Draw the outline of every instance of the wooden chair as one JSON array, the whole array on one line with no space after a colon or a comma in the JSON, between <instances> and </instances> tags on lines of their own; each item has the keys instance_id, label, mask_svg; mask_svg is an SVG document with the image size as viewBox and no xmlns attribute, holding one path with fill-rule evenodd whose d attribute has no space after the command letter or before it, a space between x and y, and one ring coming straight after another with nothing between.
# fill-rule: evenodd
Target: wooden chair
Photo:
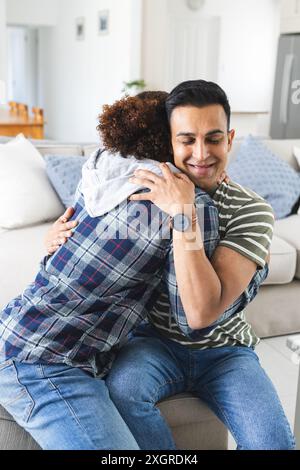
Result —
<instances>
[{"instance_id":1,"label":"wooden chair","mask_svg":"<svg viewBox=\"0 0 300 470\"><path fill-rule=\"evenodd\" d=\"M28 114L28 106L26 104L18 103L17 104L18 114L23 118L28 119L29 115Z\"/></svg>"},{"instance_id":2,"label":"wooden chair","mask_svg":"<svg viewBox=\"0 0 300 470\"><path fill-rule=\"evenodd\" d=\"M18 103L14 101L9 101L10 111L11 114L16 115L18 114Z\"/></svg>"},{"instance_id":3,"label":"wooden chair","mask_svg":"<svg viewBox=\"0 0 300 470\"><path fill-rule=\"evenodd\" d=\"M32 109L34 121L38 123L44 123L44 110L42 108L34 107Z\"/></svg>"},{"instance_id":4,"label":"wooden chair","mask_svg":"<svg viewBox=\"0 0 300 470\"><path fill-rule=\"evenodd\" d=\"M10 110L2 111L0 108L0 135L9 136L13 137L21 133L23 133L25 137L40 140L44 139L44 125L45 125L43 108L33 107L32 110L33 115L29 116L28 107L26 104L18 103L13 101L9 101Z\"/></svg>"}]
</instances>

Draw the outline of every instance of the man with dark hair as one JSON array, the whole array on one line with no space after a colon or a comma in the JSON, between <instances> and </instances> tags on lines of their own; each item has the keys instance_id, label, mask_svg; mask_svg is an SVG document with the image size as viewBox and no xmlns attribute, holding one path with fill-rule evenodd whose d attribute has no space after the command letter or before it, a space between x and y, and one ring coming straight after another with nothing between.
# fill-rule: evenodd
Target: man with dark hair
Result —
<instances>
[{"instance_id":1,"label":"man with dark hair","mask_svg":"<svg viewBox=\"0 0 300 470\"><path fill-rule=\"evenodd\" d=\"M161 296L148 315L149 322L138 327L130 336L129 342L122 347L106 380L110 395L141 449L176 449L170 430L156 405L158 401L187 390L203 400L229 429L236 441L238 449L293 449L295 444L289 425L273 385L262 368L254 349L259 340L247 322L242 308L254 297L268 270L269 249L273 232L274 215L271 208L261 197L233 182L216 183L226 166L234 137L234 130L230 130L230 107L225 92L215 83L199 80L182 83L172 91L166 101L175 165L183 173L175 175L164 164L161 177L147 170L139 170L131 181L150 190L146 193L130 196L132 201L150 201L170 215L173 232L172 256L173 266L166 266L167 273L176 272L176 285L169 282L168 288L161 282ZM211 259L206 256L195 209L195 186L205 190L212 198L219 214L220 241ZM179 185L184 183L186 187L184 203L178 204ZM176 314L183 306L185 317Z\"/></svg>"},{"instance_id":2,"label":"man with dark hair","mask_svg":"<svg viewBox=\"0 0 300 470\"><path fill-rule=\"evenodd\" d=\"M175 269L180 296L190 329L182 327L170 317L169 303L162 299L148 316L150 324L138 328L120 352L106 381L111 397L142 449L174 449L175 445L168 427L155 403L174 394L190 391L203 400L229 429L236 441L238 449L294 449L294 439L273 385L262 368L254 349L259 340L245 318L244 312L233 308L236 300L257 288L261 272L267 267L274 220L272 209L261 197L233 182L217 184L217 179L226 166L234 137L234 130L230 130L230 108L226 94L217 84L200 80L182 83L171 92L165 103L170 124L175 165L196 185L209 193L218 209L220 241L211 260L207 258L201 242L189 250L192 233L201 238L194 208L189 219L184 207L176 207L176 179L166 167L162 178L147 171L137 171L134 182L142 184L151 192L133 195L131 199L136 201L149 200L176 218L186 219L185 228L173 225L173 244Z\"/></svg>"},{"instance_id":3,"label":"man with dark hair","mask_svg":"<svg viewBox=\"0 0 300 470\"><path fill-rule=\"evenodd\" d=\"M175 87L166 100L166 108L168 119L170 121L173 110L180 106L186 106L188 105L200 107L212 105L216 104L220 104L223 108L227 118L227 130L230 131L231 108L226 94L220 86L213 82L208 82L204 80L199 80L195 81L190 81L184 82Z\"/></svg>"}]
</instances>

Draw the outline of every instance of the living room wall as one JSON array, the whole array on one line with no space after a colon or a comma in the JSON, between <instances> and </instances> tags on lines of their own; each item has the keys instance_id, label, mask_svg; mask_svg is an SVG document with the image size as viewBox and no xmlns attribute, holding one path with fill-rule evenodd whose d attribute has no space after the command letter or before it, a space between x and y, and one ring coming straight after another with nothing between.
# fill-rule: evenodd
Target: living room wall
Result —
<instances>
[{"instance_id":1,"label":"living room wall","mask_svg":"<svg viewBox=\"0 0 300 470\"><path fill-rule=\"evenodd\" d=\"M47 137L59 140L93 141L98 138L95 129L97 116L103 104L112 101L120 96L123 81L144 78L151 89L169 89L166 79L167 28L170 15L176 15L179 19L194 18L219 17L221 26L218 53L218 74L210 79L218 81L228 92L233 110L245 112L270 111L274 76L277 42L279 31L279 0L207 0L201 10L195 13L188 10L183 0L5 0L0 0L0 40L0 79L5 76L6 69L5 24L5 2L7 6L7 23L12 24L23 24L39 27L40 36L39 47L40 66L39 87L39 105L45 108ZM267 135L269 115L254 115L238 116L245 130L255 133L258 121L262 122L260 134ZM98 12L110 9L110 34L100 37L97 32ZM84 16L86 23L85 37L83 41L75 40L75 20ZM143 30L141 17L144 10Z\"/></svg>"},{"instance_id":2,"label":"living room wall","mask_svg":"<svg viewBox=\"0 0 300 470\"><path fill-rule=\"evenodd\" d=\"M15 25L28 25L33 26L46 25L50 26L55 25L57 21L58 7L59 0L6 0L7 8L7 20L9 24Z\"/></svg>"},{"instance_id":3,"label":"living room wall","mask_svg":"<svg viewBox=\"0 0 300 470\"><path fill-rule=\"evenodd\" d=\"M166 67L169 51L167 46L170 30L176 20L181 20L182 25L189 21L199 22L212 17L219 17L221 23L219 43L218 74L217 80L227 91L230 96L233 109L241 111L265 111L269 108L271 101L280 19L280 0L206 0L199 11L191 11L186 5L184 0L145 0L144 17L144 32L145 32L143 69L146 81L153 87L160 89L168 85L166 81ZM204 44L202 54L206 54L212 44ZM197 56L190 56L186 60L197 60Z\"/></svg>"},{"instance_id":4,"label":"living room wall","mask_svg":"<svg viewBox=\"0 0 300 470\"><path fill-rule=\"evenodd\" d=\"M0 80L5 82L6 78L7 71L6 68L6 1L4 0L0 0Z\"/></svg>"},{"instance_id":5,"label":"living room wall","mask_svg":"<svg viewBox=\"0 0 300 470\"><path fill-rule=\"evenodd\" d=\"M98 137L96 132L97 118L103 104L111 102L120 97L123 86L123 82L140 78L141 48L142 0L6 0L7 11L2 17L2 36L5 37L5 24L35 27L39 29L39 71L38 84L39 94L38 105L44 108L46 123L46 137L54 140L73 141L97 141ZM100 35L98 31L98 12L109 10L110 18L109 34ZM79 18L85 18L85 31L83 40L76 39L76 23ZM1 78L1 62L4 73L7 68L6 60L4 56L4 44L1 40L1 18L0 21L0 80ZM0 0L0 11L5 8L5 0Z\"/></svg>"},{"instance_id":6,"label":"living room wall","mask_svg":"<svg viewBox=\"0 0 300 470\"><path fill-rule=\"evenodd\" d=\"M120 97L124 81L139 78L139 68L136 62L137 53L135 49L140 47L140 38L136 39L140 32L136 25L139 20L139 1L131 0L60 0L57 25L52 28L40 28L40 65L41 75L40 79L41 101L45 111L48 124L46 129L48 137L59 140L80 141L96 141L98 137L96 131L97 117L104 103L109 103ZM109 35L99 35L97 29L98 15L101 10L109 10L110 14ZM77 18L85 17L85 31L83 40L76 39L75 28Z\"/></svg>"}]
</instances>

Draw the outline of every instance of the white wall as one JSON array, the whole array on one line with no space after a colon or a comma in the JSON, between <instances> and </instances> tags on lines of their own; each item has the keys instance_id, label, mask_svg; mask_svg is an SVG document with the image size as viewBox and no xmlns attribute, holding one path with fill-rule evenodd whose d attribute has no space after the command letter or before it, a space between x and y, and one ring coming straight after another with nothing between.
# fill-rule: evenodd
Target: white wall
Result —
<instances>
[{"instance_id":1,"label":"white wall","mask_svg":"<svg viewBox=\"0 0 300 470\"><path fill-rule=\"evenodd\" d=\"M131 40L130 63L130 76L133 80L142 78L142 57L143 49L142 51L143 35L143 22L144 0L131 0L131 4L130 6L131 12L130 16L131 28L131 35L130 42Z\"/></svg>"},{"instance_id":2,"label":"white wall","mask_svg":"<svg viewBox=\"0 0 300 470\"><path fill-rule=\"evenodd\" d=\"M197 12L192 12L188 9L183 0L145 0L144 22L145 30L143 73L146 81L156 88L163 88L165 81L166 42L168 19L172 15L180 16L183 20L192 16L197 19L220 16L221 22L218 82L228 93L233 111L261 112L270 111L271 106L280 18L280 0L206 0L203 8Z\"/></svg>"},{"instance_id":3,"label":"white wall","mask_svg":"<svg viewBox=\"0 0 300 470\"><path fill-rule=\"evenodd\" d=\"M222 17L223 26L222 31L219 73L219 82L227 91L231 100L232 108L236 111L269 111L272 97L274 75L280 23L280 2L276 0L228 0L216 1L206 2L208 15L218 7Z\"/></svg>"},{"instance_id":4,"label":"white wall","mask_svg":"<svg viewBox=\"0 0 300 470\"><path fill-rule=\"evenodd\" d=\"M60 0L7 0L7 23L13 25L29 25L33 26L48 25L48 26L55 25L57 21L57 11Z\"/></svg>"},{"instance_id":5,"label":"white wall","mask_svg":"<svg viewBox=\"0 0 300 470\"><path fill-rule=\"evenodd\" d=\"M6 39L6 1L4 0L0 0L0 80L5 82L6 80L7 73L6 68L7 60Z\"/></svg>"},{"instance_id":6,"label":"white wall","mask_svg":"<svg viewBox=\"0 0 300 470\"><path fill-rule=\"evenodd\" d=\"M166 47L168 35L168 4L167 0L144 0L143 21L143 33L142 56L142 75L146 82L149 89L164 90L166 82L166 69L167 51Z\"/></svg>"},{"instance_id":7,"label":"white wall","mask_svg":"<svg viewBox=\"0 0 300 470\"><path fill-rule=\"evenodd\" d=\"M41 28L40 43L41 79L41 95L45 97L44 106L46 119L48 123L46 130L48 137L60 140L83 141L94 141L98 138L96 130L97 122L97 117L104 103L109 103L120 97L124 81L139 78L139 65L136 59L140 45L140 29L136 24L141 13L139 9L140 0L60 0L59 5L57 26L50 28ZM98 11L110 9L110 33L104 36L98 35L97 29ZM77 17L85 17L86 27L85 41L78 41L75 37L75 23Z\"/></svg>"},{"instance_id":8,"label":"white wall","mask_svg":"<svg viewBox=\"0 0 300 470\"><path fill-rule=\"evenodd\" d=\"M144 11L143 24L144 28L143 45L143 75L150 89L164 89L169 90L183 80L195 79L200 76L211 80L217 80L219 55L219 20L218 15L205 16L198 12L196 13L187 8L184 0L144 0Z\"/></svg>"},{"instance_id":9,"label":"white wall","mask_svg":"<svg viewBox=\"0 0 300 470\"><path fill-rule=\"evenodd\" d=\"M50 138L66 140L94 140L98 137L95 130L98 115L104 103L111 102L120 96L123 81L144 78L150 89L168 89L166 79L166 62L168 27L171 13L181 18L195 18L220 17L221 26L218 53L218 64L217 77L204 76L217 81L228 93L233 111L270 112L273 87L280 14L279 0L206 0L203 9L196 13L189 11L183 0L6 0L8 23L40 26L40 96L39 105L44 106L47 124L46 131ZM5 75L6 65L5 28L3 20L5 16L5 0L0 0L0 76ZM99 36L96 31L98 10L111 9L111 30L109 36ZM75 41L75 19L82 16L86 18L86 37L84 41ZM257 116L257 134L267 134L269 116L265 114ZM142 46L140 40L142 5L144 5ZM253 115L249 116L251 130L256 127ZM247 116L243 115L243 128L247 128ZM239 116L235 114L235 122L239 122ZM142 48L142 70L140 57Z\"/></svg>"}]
</instances>

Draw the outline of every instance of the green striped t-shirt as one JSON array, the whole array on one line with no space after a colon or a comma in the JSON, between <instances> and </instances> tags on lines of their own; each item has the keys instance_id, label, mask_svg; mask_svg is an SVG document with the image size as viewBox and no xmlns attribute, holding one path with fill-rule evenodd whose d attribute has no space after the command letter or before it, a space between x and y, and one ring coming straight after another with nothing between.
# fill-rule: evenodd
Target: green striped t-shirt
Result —
<instances>
[{"instance_id":1,"label":"green striped t-shirt","mask_svg":"<svg viewBox=\"0 0 300 470\"><path fill-rule=\"evenodd\" d=\"M241 254L256 263L259 270L265 266L273 234L274 216L271 206L262 198L252 191L245 188L234 182L220 184L212 196L219 213L219 225L220 241L219 246L225 246ZM259 341L250 324L246 321L244 311L240 312L230 317L224 322L218 325L202 337L201 341L193 341L183 334L170 313L170 306L167 294L163 293L148 316L150 323L163 335L174 341L192 348L201 349L216 347L236 345L254 347Z\"/></svg>"}]
</instances>

